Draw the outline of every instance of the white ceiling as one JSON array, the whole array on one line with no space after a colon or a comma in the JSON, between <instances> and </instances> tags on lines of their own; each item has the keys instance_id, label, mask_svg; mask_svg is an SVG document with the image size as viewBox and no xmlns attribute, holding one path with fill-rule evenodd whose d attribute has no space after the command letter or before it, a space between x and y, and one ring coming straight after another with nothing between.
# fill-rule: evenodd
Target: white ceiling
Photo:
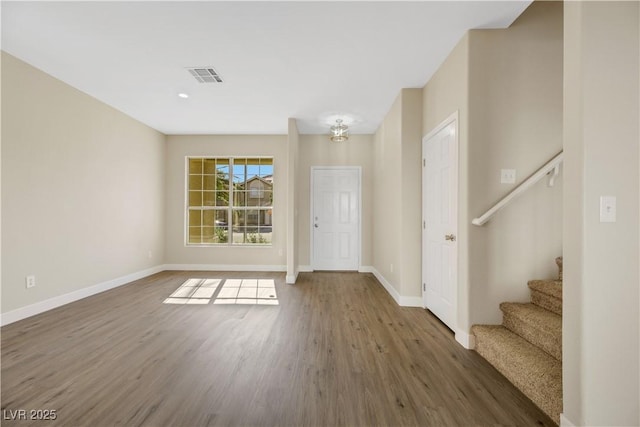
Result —
<instances>
[{"instance_id":1,"label":"white ceiling","mask_svg":"<svg viewBox=\"0 0 640 427\"><path fill-rule=\"evenodd\" d=\"M506 28L531 2L527 1L312 2L238 2L2 2L2 49L86 93L165 134L286 134L288 117L297 117L300 133L326 133L330 122L337 116L343 117L353 133L374 133L401 88L422 87L469 28ZM224 80L223 84L200 84L184 68L213 65ZM180 92L189 93L188 100L177 97Z\"/></svg>"}]
</instances>

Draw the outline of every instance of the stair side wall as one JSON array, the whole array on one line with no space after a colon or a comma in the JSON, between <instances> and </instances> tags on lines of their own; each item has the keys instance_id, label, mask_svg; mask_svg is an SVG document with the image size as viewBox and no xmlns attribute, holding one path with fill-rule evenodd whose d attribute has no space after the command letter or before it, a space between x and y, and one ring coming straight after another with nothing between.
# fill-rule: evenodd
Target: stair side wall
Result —
<instances>
[{"instance_id":1,"label":"stair side wall","mask_svg":"<svg viewBox=\"0 0 640 427\"><path fill-rule=\"evenodd\" d=\"M533 2L521 16L507 29L489 30L473 30L469 32L469 139L474 143L468 145L469 170L466 182L469 214L473 218L479 216L540 167L562 150L562 2ZM499 212L483 227L470 227L468 241L469 323L501 323L499 303L503 301L529 301L529 294L525 284L531 278L557 278L557 268L553 260L562 253L562 195L563 179L560 175L551 189L543 179ZM516 184L511 185L501 184L498 176L506 164L517 170Z\"/></svg>"}]
</instances>

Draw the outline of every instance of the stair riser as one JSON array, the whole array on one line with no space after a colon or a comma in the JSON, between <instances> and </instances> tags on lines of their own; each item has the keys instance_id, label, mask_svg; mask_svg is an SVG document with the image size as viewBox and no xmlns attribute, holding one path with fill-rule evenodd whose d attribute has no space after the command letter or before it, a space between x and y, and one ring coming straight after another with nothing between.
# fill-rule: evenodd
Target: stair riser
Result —
<instances>
[{"instance_id":1,"label":"stair riser","mask_svg":"<svg viewBox=\"0 0 640 427\"><path fill-rule=\"evenodd\" d=\"M556 298L548 295L541 292L536 291L532 289L530 292L531 296L531 301L532 303L550 311L559 315L562 315L562 300Z\"/></svg>"},{"instance_id":2,"label":"stair riser","mask_svg":"<svg viewBox=\"0 0 640 427\"><path fill-rule=\"evenodd\" d=\"M551 374L554 379L552 382L544 381L540 383L521 376L522 372L522 367L517 360L512 360L505 356L502 351L483 339L476 336L476 343L475 350L530 399L559 425L559 415L562 411L562 389L561 385L562 371L560 363Z\"/></svg>"},{"instance_id":3,"label":"stair riser","mask_svg":"<svg viewBox=\"0 0 640 427\"><path fill-rule=\"evenodd\" d=\"M562 341L561 337L557 337L552 334L540 330L531 325L526 323L515 317L507 313L504 313L503 318L503 324L505 327L534 345L540 348L556 359L560 361L562 360Z\"/></svg>"}]
</instances>

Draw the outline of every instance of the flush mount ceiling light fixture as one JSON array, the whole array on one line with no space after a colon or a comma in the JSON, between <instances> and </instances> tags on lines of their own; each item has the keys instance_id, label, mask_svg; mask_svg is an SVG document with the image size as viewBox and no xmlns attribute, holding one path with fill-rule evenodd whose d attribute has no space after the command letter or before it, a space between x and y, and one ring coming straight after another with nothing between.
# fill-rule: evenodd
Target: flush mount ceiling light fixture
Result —
<instances>
[{"instance_id":1,"label":"flush mount ceiling light fixture","mask_svg":"<svg viewBox=\"0 0 640 427\"><path fill-rule=\"evenodd\" d=\"M344 125L342 119L336 119L336 124L330 127L330 140L333 142L342 142L348 140L349 135L348 134L348 126Z\"/></svg>"}]
</instances>

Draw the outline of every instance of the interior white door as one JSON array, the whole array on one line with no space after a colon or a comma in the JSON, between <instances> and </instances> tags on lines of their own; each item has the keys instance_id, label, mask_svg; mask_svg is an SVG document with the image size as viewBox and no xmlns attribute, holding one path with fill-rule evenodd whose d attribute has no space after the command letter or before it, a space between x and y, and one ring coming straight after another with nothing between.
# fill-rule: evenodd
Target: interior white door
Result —
<instances>
[{"instance_id":1,"label":"interior white door","mask_svg":"<svg viewBox=\"0 0 640 427\"><path fill-rule=\"evenodd\" d=\"M312 168L312 210L311 224L312 230L312 269L317 270L358 270L360 254L359 234L360 230L360 168Z\"/></svg>"},{"instance_id":2,"label":"interior white door","mask_svg":"<svg viewBox=\"0 0 640 427\"><path fill-rule=\"evenodd\" d=\"M457 207L458 161L457 120L453 117L437 128L423 140L423 172L422 176L423 200L423 231L422 235L423 295L424 305L450 328L455 331L457 306Z\"/></svg>"}]
</instances>

